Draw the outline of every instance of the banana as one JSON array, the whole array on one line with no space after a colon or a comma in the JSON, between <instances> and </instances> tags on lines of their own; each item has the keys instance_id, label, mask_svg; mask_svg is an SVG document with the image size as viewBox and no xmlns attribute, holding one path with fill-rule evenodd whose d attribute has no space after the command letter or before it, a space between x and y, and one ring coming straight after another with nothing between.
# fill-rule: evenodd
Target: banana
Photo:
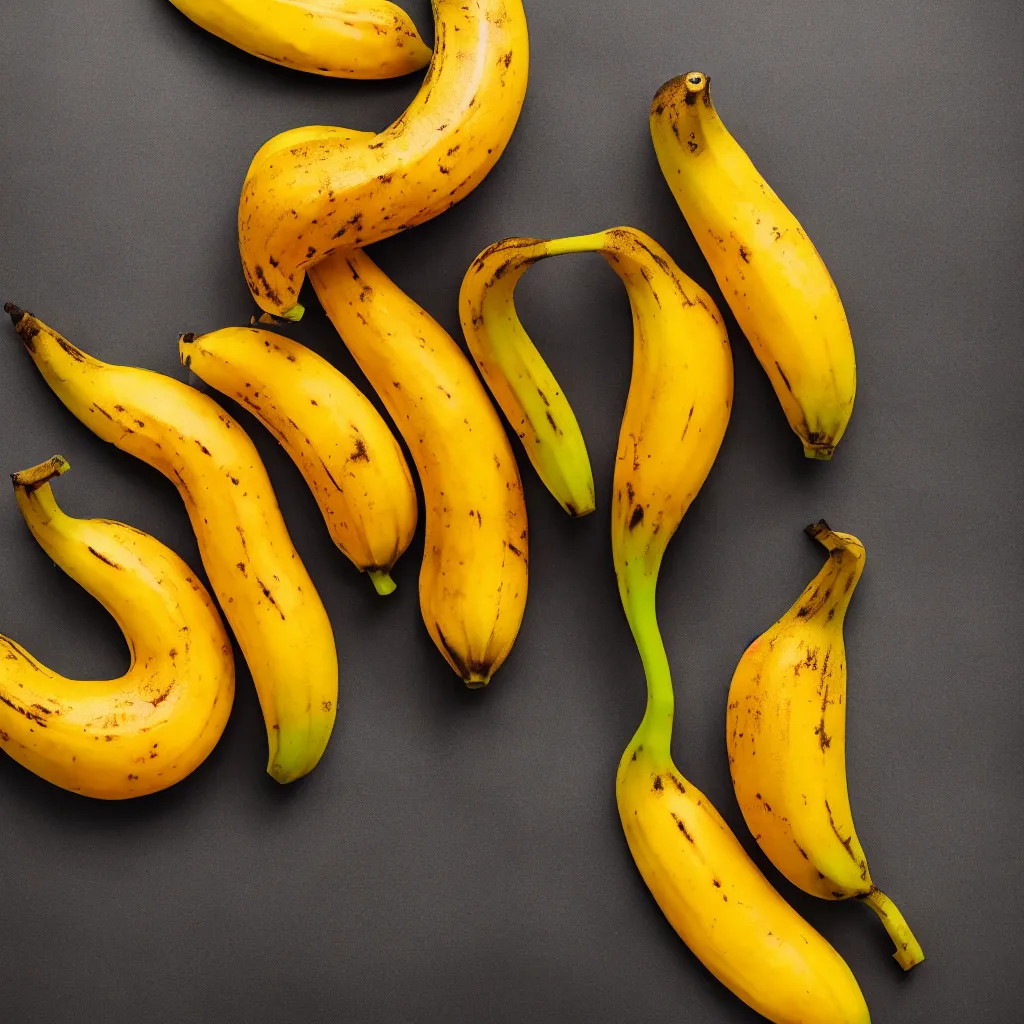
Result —
<instances>
[{"instance_id":1,"label":"banana","mask_svg":"<svg viewBox=\"0 0 1024 1024\"><path fill-rule=\"evenodd\" d=\"M180 361L207 383L244 406L275 435L296 464L314 494L334 543L361 571L367 572L377 591L385 596L396 589L389 572L412 540L417 520L416 493L409 468L395 436L371 403L340 371L308 348L286 337L255 328L228 328L201 336L186 334L179 339Z\"/></svg>"},{"instance_id":2,"label":"banana","mask_svg":"<svg viewBox=\"0 0 1024 1024\"><path fill-rule=\"evenodd\" d=\"M616 779L617 805L627 841L642 876L672 926L708 969L750 1006L777 1024L866 1024L870 1017L855 978L837 952L783 900L759 871L707 798L681 775L669 752L675 700L667 657L657 623L655 597L657 577L666 545L713 466L730 416L733 386L732 359L724 326L711 298L682 272L654 240L634 229L618 228L592 235L549 242L514 238L485 251L464 280L462 311L474 351L510 421L522 424L531 455L548 447L545 464L562 464L551 480L565 480L581 449L574 417L560 432L545 423L551 407L533 397L539 386L547 395L562 394L516 320L510 291L491 286L529 261L562 252L600 251L626 285L634 320L633 374L618 446L613 489L612 548L621 599L647 674L648 700L643 722L621 758Z\"/></svg>"},{"instance_id":3,"label":"banana","mask_svg":"<svg viewBox=\"0 0 1024 1024\"><path fill-rule=\"evenodd\" d=\"M338 667L333 633L325 609L291 541L269 479L254 445L239 425L210 398L176 380L144 369L105 363L84 352L31 315L9 303L4 306L42 376L71 412L99 437L151 465L175 484L186 506L210 582L248 663L261 703L269 740L268 772L279 782L290 782L312 770L323 754L334 723L338 689Z\"/></svg>"},{"instance_id":4,"label":"banana","mask_svg":"<svg viewBox=\"0 0 1024 1024\"><path fill-rule=\"evenodd\" d=\"M0 746L21 765L57 786L98 799L122 799L158 792L184 779L207 758L224 730L234 698L234 660L227 634L210 596L180 557L152 537L125 524L102 519L84 520L68 517L57 505L49 482L70 467L57 455L46 463L12 475L18 505L33 536L53 561L106 607L120 625L131 653L131 666L122 677L101 682L67 679L40 663L14 641L0 635Z\"/></svg>"},{"instance_id":5,"label":"banana","mask_svg":"<svg viewBox=\"0 0 1024 1024\"><path fill-rule=\"evenodd\" d=\"M856 391L855 354L849 326L839 294L825 265L803 228L766 182L720 120L712 103L709 77L695 71L668 81L655 95L650 114L651 133L661 169L735 317L771 381L793 431L799 436L808 458L829 459L849 423Z\"/></svg>"},{"instance_id":6,"label":"banana","mask_svg":"<svg viewBox=\"0 0 1024 1024\"><path fill-rule=\"evenodd\" d=\"M421 611L430 636L453 669L471 687L485 686L510 652L524 614L528 581L528 535L526 509L517 464L502 425L469 361L444 329L405 294L360 250L331 256L311 269L310 278L319 300L404 437L416 464L423 489L426 512L425 551L419 581Z\"/></svg>"},{"instance_id":7,"label":"banana","mask_svg":"<svg viewBox=\"0 0 1024 1024\"><path fill-rule=\"evenodd\" d=\"M921 947L893 902L873 884L864 852L854 828L846 778L845 739L847 672L843 627L846 611L864 566L865 550L860 541L848 534L834 532L822 521L806 531L829 550L829 559L792 608L745 652L732 679L727 712L727 739L732 782L746 822L767 857L795 886L824 899L858 898L869 904L878 914L896 946L895 959L906 971L925 958Z\"/></svg>"},{"instance_id":8,"label":"banana","mask_svg":"<svg viewBox=\"0 0 1024 1024\"><path fill-rule=\"evenodd\" d=\"M171 0L175 7L203 29L253 55L276 64L319 75L353 79L386 79L404 75L425 67L432 56L407 14L389 0Z\"/></svg>"},{"instance_id":9,"label":"banana","mask_svg":"<svg viewBox=\"0 0 1024 1024\"><path fill-rule=\"evenodd\" d=\"M528 70L528 35L522 0L433 0L436 42L433 58L419 93L399 119L376 137L348 143L334 131L299 129L274 138L253 160L243 185L238 214L239 247L246 280L257 304L268 313L296 321L303 313L298 297L307 269L336 250L364 246L431 219L461 200L483 180L502 154L516 125L525 95Z\"/></svg>"},{"instance_id":10,"label":"banana","mask_svg":"<svg viewBox=\"0 0 1024 1024\"><path fill-rule=\"evenodd\" d=\"M460 318L467 344L486 383L524 445L538 476L567 513L574 517L591 513L596 507L595 489L591 465L582 433L569 402L542 357L525 332L514 307L515 287L528 269L543 258L574 250L578 239L537 240L513 238L495 243L479 255L466 273L460 291Z\"/></svg>"}]
</instances>

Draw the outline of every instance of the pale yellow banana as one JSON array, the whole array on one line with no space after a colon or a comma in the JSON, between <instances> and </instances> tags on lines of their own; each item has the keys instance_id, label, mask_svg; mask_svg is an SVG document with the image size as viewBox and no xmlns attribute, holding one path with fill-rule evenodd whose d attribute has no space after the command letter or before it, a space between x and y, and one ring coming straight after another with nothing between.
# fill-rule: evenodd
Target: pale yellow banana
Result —
<instances>
[{"instance_id":1,"label":"pale yellow banana","mask_svg":"<svg viewBox=\"0 0 1024 1024\"><path fill-rule=\"evenodd\" d=\"M650 124L655 150L664 175L730 307L772 383L793 431L800 437L808 458L830 459L850 420L856 391L855 353L846 314L830 273L803 228L763 178L722 123L712 103L709 77L694 71L669 81L657 93L651 107Z\"/></svg>"},{"instance_id":2,"label":"pale yellow banana","mask_svg":"<svg viewBox=\"0 0 1024 1024\"><path fill-rule=\"evenodd\" d=\"M321 758L334 724L338 689L338 669L334 637L325 609L291 541L263 463L244 430L210 398L180 382L148 370L106 363L89 355L30 315L8 303L5 307L37 368L67 408L98 436L153 466L175 484L188 512L210 582L248 663L261 703L270 745L268 771L279 782L289 782L309 772Z\"/></svg>"},{"instance_id":3,"label":"pale yellow banana","mask_svg":"<svg viewBox=\"0 0 1024 1024\"><path fill-rule=\"evenodd\" d=\"M254 328L227 328L200 336L185 334L178 340L181 362L217 390L239 402L273 433L299 468L316 499L334 543L362 571L368 573L379 594L390 594L395 588L389 572L412 540L417 520L416 492L407 462L394 435L377 410L347 377L310 349L284 336Z\"/></svg>"},{"instance_id":4,"label":"pale yellow banana","mask_svg":"<svg viewBox=\"0 0 1024 1024\"><path fill-rule=\"evenodd\" d=\"M727 740L733 785L747 824L770 861L792 882L808 893L827 899L861 898L876 910L896 945L895 958L906 971L924 959L924 953L894 903L874 885L853 822L846 777L847 668L843 629L846 611L865 562L864 546L852 535L834 532L822 521L807 530L829 550L828 561L789 611L767 632L751 644L738 665L730 689L727 716Z\"/></svg>"},{"instance_id":5,"label":"pale yellow banana","mask_svg":"<svg viewBox=\"0 0 1024 1024\"><path fill-rule=\"evenodd\" d=\"M171 0L174 6L202 28L246 52L276 64L319 75L355 79L385 79L404 75L426 66L432 56L407 14L389 0Z\"/></svg>"},{"instance_id":6,"label":"pale yellow banana","mask_svg":"<svg viewBox=\"0 0 1024 1024\"><path fill-rule=\"evenodd\" d=\"M357 250L324 260L311 269L310 278L320 302L404 437L418 469L426 507L425 553L419 581L422 616L432 638L455 672L472 688L486 684L510 652L524 613L528 580L528 535L526 509L516 461L499 419L469 361L444 329L394 284L362 251Z\"/></svg>"},{"instance_id":7,"label":"pale yellow banana","mask_svg":"<svg viewBox=\"0 0 1024 1024\"><path fill-rule=\"evenodd\" d=\"M724 326L711 298L679 269L659 245L641 232L622 227L593 235L547 242L513 238L485 252L479 274L471 267L463 288L463 315L474 352L480 352L496 395L514 424L525 418L524 440L534 437L530 455L548 446L545 463L564 467L544 480L562 501L561 482L569 479L582 450L574 417L560 433L547 422L548 407L535 391L562 394L514 317L510 294L496 293L490 306L485 293L496 272L502 277L502 250L513 268L525 253L529 260L561 252L597 251L603 254L627 287L634 320L633 373L619 440L614 480L611 544L621 597L649 682L645 719L621 759L616 780L617 805L627 841L641 874L670 923L711 972L753 1008L776 1024L868 1024L869 1014L853 974L835 950L782 899L756 867L709 801L677 771L670 754L674 699L667 657L656 619L655 594L658 572L668 542L705 479L718 453L730 415L733 386L731 355Z\"/></svg>"},{"instance_id":8,"label":"pale yellow banana","mask_svg":"<svg viewBox=\"0 0 1024 1024\"><path fill-rule=\"evenodd\" d=\"M204 761L219 740L228 719L234 696L234 660L228 637L212 600L186 564L173 552L151 536L124 524L104 519L84 520L68 517L57 505L49 482L70 467L58 455L46 463L12 476L17 502L31 533L50 558L111 612L121 628L131 653L131 664L123 677L99 681L72 680L44 666L14 641L0 635L0 747L23 766L57 786L94 798L121 799L157 792L182 780Z\"/></svg>"},{"instance_id":9,"label":"pale yellow banana","mask_svg":"<svg viewBox=\"0 0 1024 1024\"><path fill-rule=\"evenodd\" d=\"M377 136L351 142L333 130L298 129L275 138L253 160L243 186L238 215L239 245L245 279L258 305L271 314L297 320L303 312L298 297L307 269L336 250L364 246L435 217L466 196L483 180L502 154L516 125L525 95L528 70L528 35L522 0L433 0L436 42L433 58L419 93L398 120Z\"/></svg>"}]
</instances>

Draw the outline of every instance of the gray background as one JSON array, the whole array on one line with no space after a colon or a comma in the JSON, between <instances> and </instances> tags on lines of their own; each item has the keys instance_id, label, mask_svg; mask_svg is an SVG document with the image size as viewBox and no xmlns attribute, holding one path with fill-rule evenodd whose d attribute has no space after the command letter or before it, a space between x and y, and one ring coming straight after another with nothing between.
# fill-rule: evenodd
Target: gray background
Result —
<instances>
[{"instance_id":1,"label":"gray background","mask_svg":"<svg viewBox=\"0 0 1024 1024\"><path fill-rule=\"evenodd\" d=\"M817 242L843 294L858 346L859 394L852 424L833 465L805 462L762 372L730 319L736 366L736 409L719 461L671 547L662 576L660 611L679 695L675 753L682 770L708 793L779 888L848 958L878 1023L1017 1021L1024 1005L1018 872L1021 838L1021 484L1022 142L1021 9L1018 3L823 2L530 0L531 88L514 142L486 183L448 215L371 250L384 268L458 338L457 285L476 252L506 234L567 235L624 223L650 231L714 295L714 284L659 173L647 133L648 102L663 80L696 67L711 73L720 114ZM129 804L95 803L57 790L0 756L0 951L4 1021L490 1022L753 1021L758 1018L706 973L665 923L632 865L613 807L614 767L643 710L642 674L616 595L607 541L611 466L630 365L630 321L622 288L597 256L548 261L520 287L522 315L571 396L594 458L600 508L588 521L569 521L521 459L532 525L531 597L516 650L487 692L466 693L435 651L418 617L416 583L421 537L397 567L398 594L381 601L333 548L302 478L267 433L231 403L264 455L286 516L335 625L343 668L339 724L322 766L303 783L281 789L264 774L265 732L242 660L236 708L222 742L204 766L171 792ZM179 375L176 334L247 322L253 308L239 269L233 228L237 195L250 155L273 132L312 122L381 129L413 98L418 76L391 83L336 83L272 67L203 34L163 0L7 1L0 12L0 290L92 352ZM800 528L822 515L865 540L870 559L847 624L850 676L849 766L854 812L876 879L900 905L931 958L906 978L890 959L891 943L868 908L805 898L767 866L743 826L728 779L723 732L726 690L739 653L790 604L822 559ZM70 514L117 517L150 531L199 566L183 505L156 472L94 439L52 396L6 327L0 380L0 466L8 473L62 451L74 466L58 493ZM127 652L114 623L33 545L10 495L0 494L0 628L57 670L87 678L124 671ZM313 301L295 335L363 381ZM405 3L429 40L429 3Z\"/></svg>"}]
</instances>

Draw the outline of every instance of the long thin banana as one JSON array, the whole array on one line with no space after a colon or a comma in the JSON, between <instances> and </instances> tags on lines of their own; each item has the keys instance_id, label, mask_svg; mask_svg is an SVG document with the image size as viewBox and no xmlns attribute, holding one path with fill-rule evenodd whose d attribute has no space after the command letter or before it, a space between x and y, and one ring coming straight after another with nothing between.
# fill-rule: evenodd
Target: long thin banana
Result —
<instances>
[{"instance_id":1,"label":"long thin banana","mask_svg":"<svg viewBox=\"0 0 1024 1024\"><path fill-rule=\"evenodd\" d=\"M516 313L514 298L515 287L528 269L539 260L560 253L578 251L579 239L550 240L510 239L496 243L480 254L467 271L460 292L460 318L469 348L486 383L524 445L530 459L541 480L570 516L584 516L595 509L595 490L592 469L584 440L573 410L539 351L530 341Z\"/></svg>"},{"instance_id":2,"label":"long thin banana","mask_svg":"<svg viewBox=\"0 0 1024 1024\"><path fill-rule=\"evenodd\" d=\"M836 951L781 898L755 866L709 801L677 771L670 754L674 699L667 657L657 624L655 602L657 576L667 543L712 467L724 435L732 401L732 361L725 330L711 298L686 277L654 241L636 230L620 228L594 235L548 243L515 239L503 244L508 255L520 245L535 255L574 251L600 251L626 284L634 319L633 374L617 452L612 515L613 556L623 605L645 666L649 699L643 722L621 759L616 780L617 803L626 838L641 874L672 926L712 973L754 1009L777 1024L866 1024L870 1017L854 977ZM552 447L552 460L578 458L579 441L557 432L544 433L546 416L530 396L540 377L520 373L503 381L495 394L513 393L518 401L504 410L511 419L532 408L539 413L528 425ZM521 328L489 334L489 318L476 326L475 349L483 352L491 376L501 376L503 366L520 367L501 347L520 347L524 363L535 368L531 343ZM492 247L486 260L492 274L503 265ZM468 280L475 296L483 290L471 267ZM501 325L510 307L493 321ZM543 377L545 393L554 383Z\"/></svg>"},{"instance_id":3,"label":"long thin banana","mask_svg":"<svg viewBox=\"0 0 1024 1024\"><path fill-rule=\"evenodd\" d=\"M336 651L333 633L325 609L291 541L269 479L255 447L241 427L210 398L180 382L152 371L106 363L90 356L31 315L8 303L5 308L42 376L72 413L98 436L153 466L175 484L188 512L210 582L247 661L260 699L269 739L268 771L278 782L289 782L309 772L321 758L334 724L338 688Z\"/></svg>"},{"instance_id":4,"label":"long thin banana","mask_svg":"<svg viewBox=\"0 0 1024 1024\"><path fill-rule=\"evenodd\" d=\"M44 666L14 641L0 635L0 746L25 768L63 788L95 798L121 799L153 793L181 781L206 759L224 730L234 698L234 660L228 637L210 596L181 559L153 537L124 524L102 519L84 520L68 517L57 505L49 482L70 467L60 455L12 476L18 505L33 536L52 560L102 604L116 618L131 651L131 665L121 678L99 681L72 680Z\"/></svg>"},{"instance_id":5,"label":"long thin banana","mask_svg":"<svg viewBox=\"0 0 1024 1024\"><path fill-rule=\"evenodd\" d=\"M426 507L425 553L419 580L421 611L430 635L455 672L471 687L484 686L509 654L523 617L528 585L528 530L525 504L516 461L499 419L469 361L444 329L395 285L361 250L326 259L311 269L310 277L320 302L406 440L420 476Z\"/></svg>"},{"instance_id":6,"label":"long thin banana","mask_svg":"<svg viewBox=\"0 0 1024 1024\"><path fill-rule=\"evenodd\" d=\"M873 884L864 852L854 827L848 792L845 760L846 740L847 667L842 623L865 562L864 546L853 535L834 532L822 521L807 531L830 551L828 561L789 611L745 652L734 674L728 701L727 740L733 785L747 824L768 858L790 881L808 893L827 899L861 898L875 909L896 945L895 959L906 971L924 959L924 952L893 902Z\"/></svg>"},{"instance_id":7,"label":"long thin banana","mask_svg":"<svg viewBox=\"0 0 1024 1024\"><path fill-rule=\"evenodd\" d=\"M404 75L425 67L432 56L410 18L402 9L387 0L171 0L175 7L203 29L253 55L276 64L319 75L355 79L386 79Z\"/></svg>"},{"instance_id":8,"label":"long thin banana","mask_svg":"<svg viewBox=\"0 0 1024 1024\"><path fill-rule=\"evenodd\" d=\"M240 253L246 280L257 303L269 313L295 320L303 314L298 298L306 270L336 250L364 246L437 216L474 190L498 160L511 137L524 100L528 73L528 34L522 0L433 0L436 41L434 56L419 93L398 120L374 138L347 144L330 130L321 138L305 129L277 137L251 163L242 191L238 215Z\"/></svg>"},{"instance_id":9,"label":"long thin banana","mask_svg":"<svg viewBox=\"0 0 1024 1024\"><path fill-rule=\"evenodd\" d=\"M316 499L334 543L362 571L368 573L379 594L390 594L395 588L389 571L411 542L417 522L417 499L410 471L397 439L376 409L351 381L324 359L296 341L260 328L228 328L200 336L185 334L179 341L180 361L210 385L244 406L275 435L298 467Z\"/></svg>"},{"instance_id":10,"label":"long thin banana","mask_svg":"<svg viewBox=\"0 0 1024 1024\"><path fill-rule=\"evenodd\" d=\"M856 391L855 353L846 314L829 272L801 225L766 182L720 120L711 100L710 79L695 71L667 82L658 92L651 106L651 133L661 169L729 305L771 381L793 431L800 437L808 458L830 459L850 420Z\"/></svg>"}]
</instances>

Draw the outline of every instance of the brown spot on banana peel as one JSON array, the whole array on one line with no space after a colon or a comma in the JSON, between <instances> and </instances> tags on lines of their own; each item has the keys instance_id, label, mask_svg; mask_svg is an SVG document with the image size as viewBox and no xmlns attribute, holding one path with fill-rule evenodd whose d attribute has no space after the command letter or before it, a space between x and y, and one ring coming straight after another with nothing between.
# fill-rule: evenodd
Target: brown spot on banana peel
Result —
<instances>
[{"instance_id":1,"label":"brown spot on banana peel","mask_svg":"<svg viewBox=\"0 0 1024 1024\"><path fill-rule=\"evenodd\" d=\"M826 798L825 805L831 827L841 844L856 865L858 860L852 850L852 836L844 839L835 823L828 800Z\"/></svg>"},{"instance_id":2,"label":"brown spot on banana peel","mask_svg":"<svg viewBox=\"0 0 1024 1024\"><path fill-rule=\"evenodd\" d=\"M99 552L91 546L87 546L89 553L110 567L120 571L124 568Z\"/></svg>"}]
</instances>

